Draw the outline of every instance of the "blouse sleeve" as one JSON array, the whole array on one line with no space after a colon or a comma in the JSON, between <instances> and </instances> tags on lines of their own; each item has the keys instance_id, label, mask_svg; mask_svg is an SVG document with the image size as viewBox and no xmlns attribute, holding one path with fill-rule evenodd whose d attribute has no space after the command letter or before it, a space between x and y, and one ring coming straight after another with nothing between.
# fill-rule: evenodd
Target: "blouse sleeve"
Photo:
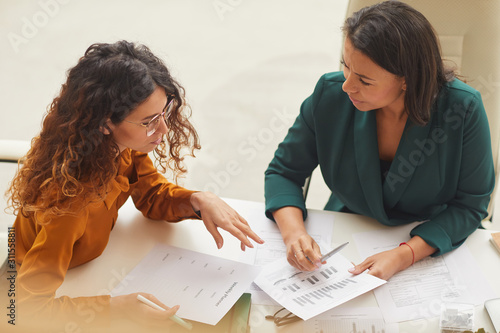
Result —
<instances>
[{"instance_id":1,"label":"blouse sleeve","mask_svg":"<svg viewBox=\"0 0 500 333\"><path fill-rule=\"evenodd\" d=\"M190 202L191 194L195 192L186 189L170 182L162 175L159 173L146 153L132 152L135 167L137 174L137 181L131 185L133 188L131 196L137 209L141 211L145 217L157 220L165 220L171 222L176 222L185 219L200 219L195 213Z\"/></svg>"},{"instance_id":2,"label":"blouse sleeve","mask_svg":"<svg viewBox=\"0 0 500 333\"><path fill-rule=\"evenodd\" d=\"M479 227L481 222L487 215L487 208L495 182L495 177L492 154L489 126L485 110L478 91L464 109L464 112L450 112L444 118L454 130L461 129L461 157L455 197L447 203L447 208L429 221L418 226L411 231L411 236L419 235L430 245L437 249L433 256L441 255L458 247L465 241L467 237Z\"/></svg>"},{"instance_id":3,"label":"blouse sleeve","mask_svg":"<svg viewBox=\"0 0 500 333\"><path fill-rule=\"evenodd\" d=\"M272 212L286 206L293 206L301 209L305 220L307 213L302 188L307 177L309 177L318 164L315 127L313 113L323 91L324 77L322 77L317 84L313 94L302 103L299 114L282 143L280 143L271 162L265 172L265 198L266 204L265 213L268 218L273 220Z\"/></svg>"}]
</instances>

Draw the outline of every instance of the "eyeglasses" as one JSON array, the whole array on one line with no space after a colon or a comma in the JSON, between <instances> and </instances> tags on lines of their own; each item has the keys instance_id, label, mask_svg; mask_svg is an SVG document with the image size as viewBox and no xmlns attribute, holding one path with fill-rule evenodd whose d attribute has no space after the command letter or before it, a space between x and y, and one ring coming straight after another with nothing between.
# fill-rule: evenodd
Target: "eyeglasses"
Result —
<instances>
[{"instance_id":1,"label":"eyeglasses","mask_svg":"<svg viewBox=\"0 0 500 333\"><path fill-rule=\"evenodd\" d=\"M273 321L277 327L283 326L288 324L294 322L301 320L301 319L284 308L280 308L274 315L268 315L264 318L268 320L273 320ZM278 314L283 311L287 311L287 315L278 316Z\"/></svg>"},{"instance_id":2,"label":"eyeglasses","mask_svg":"<svg viewBox=\"0 0 500 333\"><path fill-rule=\"evenodd\" d=\"M163 111L163 112L159 114L152 118L149 122L145 123L141 123L133 122L127 120L123 120L126 122L141 126L146 128L146 134L148 137L153 135L157 130L159 127L161 119L162 119L166 122L167 122L167 118L174 107L175 105L174 101L175 99L173 95L169 95L170 99L171 98L167 105Z\"/></svg>"}]
</instances>

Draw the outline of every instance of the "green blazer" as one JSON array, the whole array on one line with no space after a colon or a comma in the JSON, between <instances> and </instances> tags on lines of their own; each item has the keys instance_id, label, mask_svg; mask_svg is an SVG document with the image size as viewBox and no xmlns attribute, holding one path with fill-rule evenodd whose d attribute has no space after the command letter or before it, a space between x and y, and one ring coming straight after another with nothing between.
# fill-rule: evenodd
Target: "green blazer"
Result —
<instances>
[{"instance_id":1,"label":"green blazer","mask_svg":"<svg viewBox=\"0 0 500 333\"><path fill-rule=\"evenodd\" d=\"M454 80L443 87L436 101L430 122L425 127L414 125L408 120L395 156L384 181L381 176L375 112L358 111L341 88L344 78L342 72L324 74L317 84L313 94L303 102L298 116L283 142L278 146L274 157L265 173L266 215L272 219L272 212L284 206L293 206L301 208L305 219L307 214L302 189L305 180L319 164L326 185L333 191L325 209L339 211L349 211L371 217L386 225L399 225L417 221L427 221L411 230L411 236L418 235L437 250L434 255L441 255L461 245L487 215L487 208L494 185L494 171L488 122L479 92L458 80Z\"/></svg>"}]
</instances>

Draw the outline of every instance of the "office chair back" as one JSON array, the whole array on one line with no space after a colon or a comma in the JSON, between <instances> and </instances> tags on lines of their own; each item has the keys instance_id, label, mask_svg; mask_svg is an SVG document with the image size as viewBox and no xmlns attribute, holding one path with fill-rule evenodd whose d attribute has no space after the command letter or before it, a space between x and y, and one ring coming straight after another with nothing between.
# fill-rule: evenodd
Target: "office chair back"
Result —
<instances>
[{"instance_id":1,"label":"office chair back","mask_svg":"<svg viewBox=\"0 0 500 333\"><path fill-rule=\"evenodd\" d=\"M11 163L17 163L22 160L25 155L30 149L30 141L14 140L0 140L0 162Z\"/></svg>"}]
</instances>

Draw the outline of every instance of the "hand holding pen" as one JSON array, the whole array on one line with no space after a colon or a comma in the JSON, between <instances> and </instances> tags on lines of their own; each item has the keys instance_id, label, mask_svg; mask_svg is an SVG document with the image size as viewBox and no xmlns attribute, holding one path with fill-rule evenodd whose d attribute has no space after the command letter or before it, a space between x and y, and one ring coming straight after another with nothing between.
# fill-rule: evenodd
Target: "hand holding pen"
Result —
<instances>
[{"instance_id":1,"label":"hand holding pen","mask_svg":"<svg viewBox=\"0 0 500 333\"><path fill-rule=\"evenodd\" d=\"M350 243L348 242L346 242L335 248L321 257L320 262L317 266L318 268L321 267L321 263L322 264L329 258L335 254L339 252L346 246Z\"/></svg>"},{"instance_id":2,"label":"hand holding pen","mask_svg":"<svg viewBox=\"0 0 500 333\"><path fill-rule=\"evenodd\" d=\"M150 300L141 295L137 295L137 299L143 303L155 309L162 311L166 311L166 310ZM192 328L192 324L188 322L185 321L176 315L175 314L170 317L171 320L185 328L189 330L193 329Z\"/></svg>"},{"instance_id":3,"label":"hand holding pen","mask_svg":"<svg viewBox=\"0 0 500 333\"><path fill-rule=\"evenodd\" d=\"M153 295L141 292L142 293L134 293L118 296L110 297L110 315L113 320L119 322L128 322L135 323L145 327L146 328L153 328L166 329L171 325L178 324L188 328L191 324L184 321L175 315L179 308L178 305L170 308L162 303Z\"/></svg>"},{"instance_id":4,"label":"hand holding pen","mask_svg":"<svg viewBox=\"0 0 500 333\"><path fill-rule=\"evenodd\" d=\"M294 266L298 268L303 271L311 271L316 268L320 268L323 263L329 258L340 251L350 243L346 242L342 244L319 258L316 261L312 259L302 250L295 252L294 256L297 261L301 260L301 256L305 262L309 264L307 265L313 268L306 267L303 263L300 267L291 263ZM314 241L314 245L316 245L318 253L319 253L319 248Z\"/></svg>"},{"instance_id":5,"label":"hand holding pen","mask_svg":"<svg viewBox=\"0 0 500 333\"><path fill-rule=\"evenodd\" d=\"M342 244L329 252L321 257L321 263L325 262L324 261L340 251L346 246L350 243L348 242L346 242Z\"/></svg>"}]
</instances>

